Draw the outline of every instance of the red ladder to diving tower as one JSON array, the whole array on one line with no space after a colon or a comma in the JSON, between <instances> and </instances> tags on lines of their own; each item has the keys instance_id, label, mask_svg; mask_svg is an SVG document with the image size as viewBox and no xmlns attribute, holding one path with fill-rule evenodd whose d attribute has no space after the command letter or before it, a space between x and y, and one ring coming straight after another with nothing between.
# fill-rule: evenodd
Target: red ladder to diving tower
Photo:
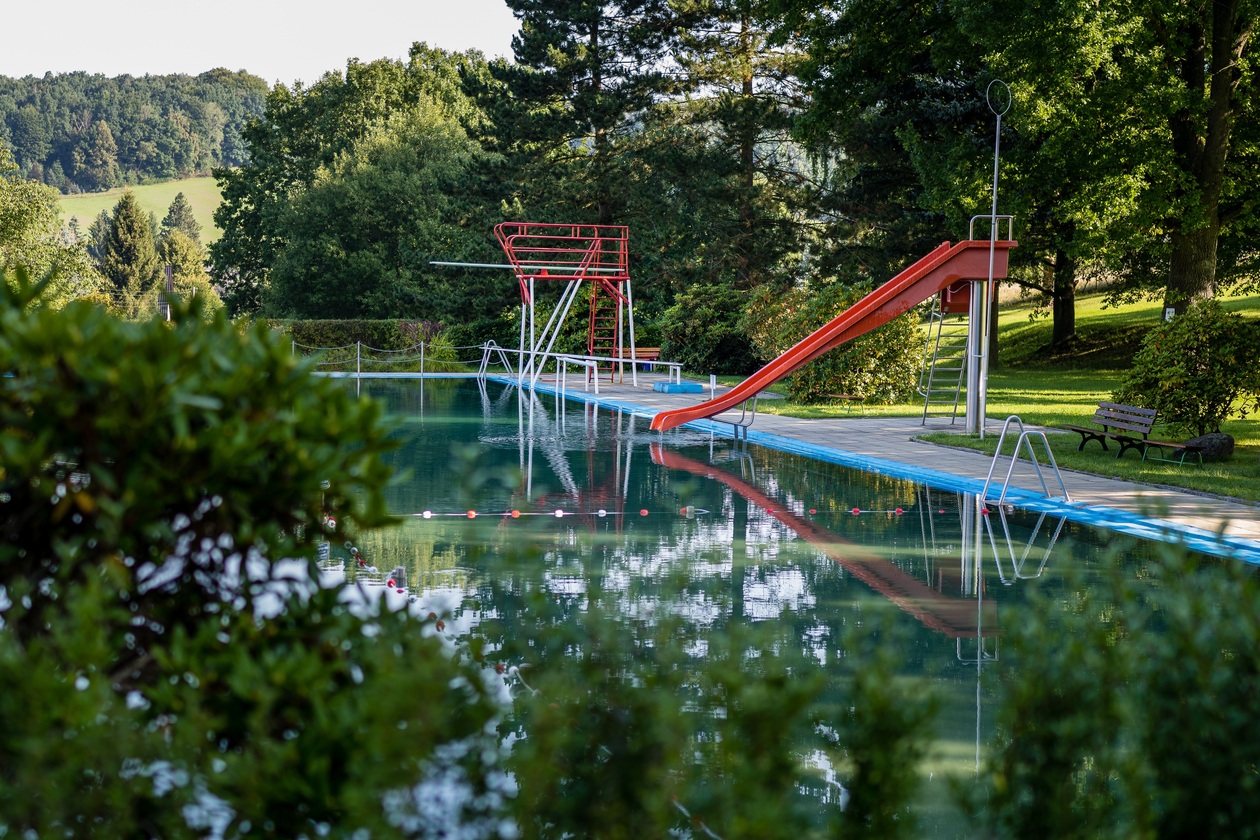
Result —
<instances>
[{"instance_id":1,"label":"red ladder to diving tower","mask_svg":"<svg viewBox=\"0 0 1260 840\"><path fill-rule=\"evenodd\" d=\"M522 316L520 341L521 361L518 382L535 384L583 282L592 283L587 348L589 357L604 360L610 370L614 361L623 358L628 338L629 358L635 357L632 293L628 268L628 226L517 222L505 222L495 226L495 234L518 280L522 298ZM540 280L565 281L567 285L545 325L540 330L535 323L535 283ZM637 384L636 370L632 363L631 373Z\"/></svg>"}]
</instances>

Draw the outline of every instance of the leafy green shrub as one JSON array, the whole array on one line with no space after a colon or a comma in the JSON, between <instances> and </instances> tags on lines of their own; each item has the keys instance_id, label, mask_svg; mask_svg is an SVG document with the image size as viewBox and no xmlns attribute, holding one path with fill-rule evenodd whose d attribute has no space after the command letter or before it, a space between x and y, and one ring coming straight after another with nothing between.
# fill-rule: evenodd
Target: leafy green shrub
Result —
<instances>
[{"instance_id":1,"label":"leafy green shrub","mask_svg":"<svg viewBox=\"0 0 1260 840\"><path fill-rule=\"evenodd\" d=\"M743 322L746 293L721 285L695 284L676 297L675 303L662 314L658 324L662 337L661 350L662 358L680 363L689 370L705 373L744 375L755 370L759 362Z\"/></svg>"},{"instance_id":2,"label":"leafy green shrub","mask_svg":"<svg viewBox=\"0 0 1260 840\"><path fill-rule=\"evenodd\" d=\"M913 311L894 319L877 330L838 347L800 369L788 381L788 390L793 399L806 403L824 400L828 394L839 393L857 395L872 403L896 403L908 399L916 387L921 361L922 342ZM749 309L752 341L760 354L770 358L777 357L861 299L871 289L869 284L845 285L833 283L794 288L786 292L765 287L757 291Z\"/></svg>"},{"instance_id":3,"label":"leafy green shrub","mask_svg":"<svg viewBox=\"0 0 1260 840\"><path fill-rule=\"evenodd\" d=\"M318 589L314 558L321 541L340 539L344 528L386 524L382 489L392 475L380 456L392 446L378 406L311 372L261 324L241 334L221 312L205 323L197 302L176 309L173 322L127 323L90 304L72 303L59 313L36 304L37 291L21 275L12 286L0 277L0 600L0 832L17 836L412 836L501 837L506 786L491 725L503 707L474 647L460 655L433 634L435 624L398 613L349 610L341 592ZM435 826L424 797L453 790L459 794Z\"/></svg>"},{"instance_id":4,"label":"leafy green shrub","mask_svg":"<svg viewBox=\"0 0 1260 840\"><path fill-rule=\"evenodd\" d=\"M1260 406L1260 323L1226 312L1214 299L1195 303L1186 313L1158 326L1146 338L1115 398L1119 402L1157 409L1163 422L1196 435L1219 431L1221 422L1232 414L1241 417Z\"/></svg>"},{"instance_id":5,"label":"leafy green shrub","mask_svg":"<svg viewBox=\"0 0 1260 840\"><path fill-rule=\"evenodd\" d=\"M392 320L293 320L273 322L273 326L286 334L291 340L308 347L325 348L342 347L359 343L376 348L388 350L399 350L418 343L410 340L413 336L405 331L413 328L412 322Z\"/></svg>"},{"instance_id":6,"label":"leafy green shrub","mask_svg":"<svg viewBox=\"0 0 1260 840\"><path fill-rule=\"evenodd\" d=\"M1252 569L1237 561L1198 560L1172 545L1136 573L1117 564L1104 583L1087 587L1069 573L1062 607L1040 592L1025 619L1007 630L1011 665L998 713L999 738L982 777L984 796L972 802L992 837L1254 837L1260 822L1260 780L1255 757L1260 754L1260 732L1254 724L1255 697L1260 696L1260 585Z\"/></svg>"}]
</instances>

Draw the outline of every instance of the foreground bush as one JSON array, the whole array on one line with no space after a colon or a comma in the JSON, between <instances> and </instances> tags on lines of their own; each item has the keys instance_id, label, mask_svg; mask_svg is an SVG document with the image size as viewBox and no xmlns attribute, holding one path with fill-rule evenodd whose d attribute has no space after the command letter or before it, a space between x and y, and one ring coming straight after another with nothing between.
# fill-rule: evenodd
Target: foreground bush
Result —
<instances>
[{"instance_id":1,"label":"foreground bush","mask_svg":"<svg viewBox=\"0 0 1260 840\"><path fill-rule=\"evenodd\" d=\"M1056 604L1040 594L1036 611L1011 629L1011 674L998 713L999 736L972 804L991 836L1018 838L1107 838L1256 837L1260 832L1260 729L1255 726L1256 697L1260 697L1260 592L1254 569L1236 561L1194 560L1175 547L1166 547L1160 558L1137 570L1111 571L1102 585L1088 588L1069 574L1067 596Z\"/></svg>"},{"instance_id":2,"label":"foreground bush","mask_svg":"<svg viewBox=\"0 0 1260 840\"><path fill-rule=\"evenodd\" d=\"M204 324L197 308L178 309L174 323L125 323L90 305L72 303L58 314L35 304L36 290L23 277L0 286L0 584L0 836L78 837L345 836L361 830L371 835L423 836L435 826L466 827L468 837L501 836L502 776L489 726L502 707L475 656L457 656L421 622L401 613L351 612L338 595L314 585L316 545L351 526L378 526L385 521L381 489L391 477L379 456L390 444L377 407L310 373L262 326L240 336L222 314ZM437 794L448 807L421 824L421 810Z\"/></svg>"}]
</instances>

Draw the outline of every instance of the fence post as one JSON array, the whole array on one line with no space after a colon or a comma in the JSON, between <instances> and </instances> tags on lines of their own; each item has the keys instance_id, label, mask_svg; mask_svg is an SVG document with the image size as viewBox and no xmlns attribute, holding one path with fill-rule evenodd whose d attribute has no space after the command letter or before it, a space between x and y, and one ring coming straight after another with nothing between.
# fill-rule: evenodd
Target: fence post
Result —
<instances>
[{"instance_id":1,"label":"fence post","mask_svg":"<svg viewBox=\"0 0 1260 840\"><path fill-rule=\"evenodd\" d=\"M423 340L420 344L420 349L421 353L420 360L420 371L422 377L425 373L425 343Z\"/></svg>"},{"instance_id":2,"label":"fence post","mask_svg":"<svg viewBox=\"0 0 1260 840\"><path fill-rule=\"evenodd\" d=\"M361 342L356 340L356 378L361 378Z\"/></svg>"}]
</instances>

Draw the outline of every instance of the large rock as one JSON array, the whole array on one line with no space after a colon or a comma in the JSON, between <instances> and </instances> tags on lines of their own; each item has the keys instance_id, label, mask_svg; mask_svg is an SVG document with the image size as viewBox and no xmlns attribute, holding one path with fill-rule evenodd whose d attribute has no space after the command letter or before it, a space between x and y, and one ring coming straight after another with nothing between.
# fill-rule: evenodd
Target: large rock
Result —
<instances>
[{"instance_id":1,"label":"large rock","mask_svg":"<svg viewBox=\"0 0 1260 840\"><path fill-rule=\"evenodd\" d=\"M1188 445L1201 447L1202 457L1204 462L1228 460L1233 454L1235 442L1233 437L1227 434L1217 432L1203 435L1184 442Z\"/></svg>"}]
</instances>

